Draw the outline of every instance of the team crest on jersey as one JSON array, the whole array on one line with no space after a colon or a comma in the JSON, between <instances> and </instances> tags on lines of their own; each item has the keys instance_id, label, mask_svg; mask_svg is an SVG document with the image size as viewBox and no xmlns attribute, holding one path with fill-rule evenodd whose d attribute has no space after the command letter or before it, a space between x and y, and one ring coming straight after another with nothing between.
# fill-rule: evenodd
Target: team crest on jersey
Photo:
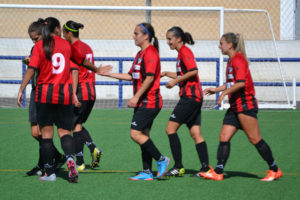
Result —
<instances>
[{"instance_id":1,"label":"team crest on jersey","mask_svg":"<svg viewBox=\"0 0 300 200\"><path fill-rule=\"evenodd\" d=\"M228 70L229 73L233 71L233 68L231 67L229 67Z\"/></svg>"},{"instance_id":2,"label":"team crest on jersey","mask_svg":"<svg viewBox=\"0 0 300 200\"><path fill-rule=\"evenodd\" d=\"M178 60L176 65L179 66L180 64L180 60Z\"/></svg>"}]
</instances>

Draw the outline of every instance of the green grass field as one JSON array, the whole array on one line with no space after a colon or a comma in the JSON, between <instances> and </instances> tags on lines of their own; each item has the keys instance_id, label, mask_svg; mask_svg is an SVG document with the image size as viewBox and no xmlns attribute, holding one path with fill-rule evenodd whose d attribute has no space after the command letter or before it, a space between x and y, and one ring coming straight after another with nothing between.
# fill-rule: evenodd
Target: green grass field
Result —
<instances>
[{"instance_id":1,"label":"green grass field","mask_svg":"<svg viewBox=\"0 0 300 200\"><path fill-rule=\"evenodd\" d=\"M239 131L231 141L231 153L225 169L224 180L220 182L212 181L199 178L190 178L187 173L184 177L150 181L130 181L129 178L142 168L141 161L140 148L129 138L129 128L133 110L126 109L120 110L94 110L85 126L91 134L95 142L104 152L100 167L95 170L89 170L79 175L79 180L77 184L67 183L67 172L62 169L58 174L57 182L41 182L37 176L31 177L26 176L25 172L30 169L37 163L38 155L38 143L31 137L27 109L8 109L0 108L0 199L81 199L154 199L158 200L165 199L270 199L300 199L300 120L300 111L260 111L258 116L261 130L263 137L271 147L275 158L283 173L283 178L272 182L262 182L258 180L266 175L267 164L261 159L256 149L248 141L244 133ZM225 111L202 111L202 132L207 142L210 159L210 164L214 167L216 163L216 152L218 144L218 136ZM183 126L178 132L181 140L183 152L183 163L189 174L200 169L200 163L198 159L193 141L189 135L187 128ZM165 127L171 111L163 109L152 126L151 138L162 153L171 157L168 138L165 133ZM89 150L85 147L85 160L88 165L90 161ZM55 144L62 153L60 143L56 134L55 137ZM154 171L156 167L154 162Z\"/></svg>"}]
</instances>

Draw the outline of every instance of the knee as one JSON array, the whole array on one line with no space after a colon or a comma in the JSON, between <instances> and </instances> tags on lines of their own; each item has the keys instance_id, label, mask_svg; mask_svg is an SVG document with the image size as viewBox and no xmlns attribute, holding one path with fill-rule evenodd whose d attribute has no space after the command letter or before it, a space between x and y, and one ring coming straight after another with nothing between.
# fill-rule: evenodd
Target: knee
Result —
<instances>
[{"instance_id":1,"label":"knee","mask_svg":"<svg viewBox=\"0 0 300 200\"><path fill-rule=\"evenodd\" d=\"M220 142L229 142L230 141L230 137L229 137L225 134L220 134L219 137Z\"/></svg>"},{"instance_id":2,"label":"knee","mask_svg":"<svg viewBox=\"0 0 300 200\"><path fill-rule=\"evenodd\" d=\"M250 137L248 138L250 143L254 145L255 145L263 138L258 138Z\"/></svg>"}]
</instances>

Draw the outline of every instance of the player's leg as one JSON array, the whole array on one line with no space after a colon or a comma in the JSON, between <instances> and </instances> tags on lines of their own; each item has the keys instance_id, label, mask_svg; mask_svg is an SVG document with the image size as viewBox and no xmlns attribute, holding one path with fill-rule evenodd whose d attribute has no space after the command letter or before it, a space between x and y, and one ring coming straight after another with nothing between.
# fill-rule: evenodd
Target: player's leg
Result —
<instances>
[{"instance_id":1,"label":"player's leg","mask_svg":"<svg viewBox=\"0 0 300 200\"><path fill-rule=\"evenodd\" d=\"M223 125L219 136L219 141L220 141L217 152L217 164L214 171L213 169L212 169L207 172L200 172L200 176L201 176L208 179L217 180L223 180L223 171L230 154L230 140L240 127L240 125L237 116L233 111L229 109L226 113L223 121Z\"/></svg>"},{"instance_id":2,"label":"player's leg","mask_svg":"<svg viewBox=\"0 0 300 200\"><path fill-rule=\"evenodd\" d=\"M182 153L181 144L177 131L181 125L180 123L173 121L169 120L166 127L166 132L168 136L171 150L174 161L175 162L173 167L166 172L165 176L172 177L176 177L183 176L183 175L185 172L184 167L182 163ZM174 117L174 111L173 114L171 116L173 115Z\"/></svg>"},{"instance_id":3,"label":"player's leg","mask_svg":"<svg viewBox=\"0 0 300 200\"><path fill-rule=\"evenodd\" d=\"M58 105L56 114L55 119L55 123L57 127L57 131L61 141L61 146L64 152L66 159L67 164L69 171L69 181L72 182L77 182L78 176L78 172L77 172L74 159L75 157L74 143L73 138L71 134L71 130L73 127L73 121L72 123L73 115L73 105Z\"/></svg>"},{"instance_id":4,"label":"player's leg","mask_svg":"<svg viewBox=\"0 0 300 200\"><path fill-rule=\"evenodd\" d=\"M134 112L134 115L132 120L130 133L131 139L135 142L140 145L141 149L149 154L153 158L157 161L158 169L157 178L159 178L164 175L170 162L170 159L167 157L162 155L148 135L147 135L143 132L146 128L150 129L154 119L156 117L160 110L158 109L136 108ZM148 180L142 176L145 174L138 174L137 176L129 178L132 180Z\"/></svg>"},{"instance_id":5,"label":"player's leg","mask_svg":"<svg viewBox=\"0 0 300 200\"><path fill-rule=\"evenodd\" d=\"M78 171L84 171L85 169L84 159L83 155L84 146L84 142L82 130L82 125L78 123L77 123L74 128L73 133L73 137L75 149L76 161L76 166ZM74 112L75 117L76 116L76 112Z\"/></svg>"},{"instance_id":6,"label":"player's leg","mask_svg":"<svg viewBox=\"0 0 300 200\"><path fill-rule=\"evenodd\" d=\"M269 146L262 138L260 133L258 121L256 117L256 113L252 112L248 112L247 114L242 113L238 114L238 117L241 125L249 140L256 148L261 156L267 163L269 167L269 169L268 173L266 177L261 180L263 181L271 181L281 177L282 176L282 172L281 171L278 167L273 157L272 152Z\"/></svg>"},{"instance_id":7,"label":"player's leg","mask_svg":"<svg viewBox=\"0 0 300 200\"><path fill-rule=\"evenodd\" d=\"M45 181L54 181L56 180L56 176L54 170L54 165L53 161L55 150L54 151L53 136L54 132L53 125L55 117L54 115L55 111L52 104L38 103L36 104L37 112L37 122L38 122L42 137L41 144L43 163L44 163L45 175L40 178L40 180Z\"/></svg>"},{"instance_id":8,"label":"player's leg","mask_svg":"<svg viewBox=\"0 0 300 200\"><path fill-rule=\"evenodd\" d=\"M194 141L199 160L200 160L201 166L200 172L207 172L209 169L210 171L209 163L209 159L208 154L207 145L202 135L200 125L194 125L189 128L190 134ZM199 173L197 173L192 176L199 176Z\"/></svg>"}]
</instances>

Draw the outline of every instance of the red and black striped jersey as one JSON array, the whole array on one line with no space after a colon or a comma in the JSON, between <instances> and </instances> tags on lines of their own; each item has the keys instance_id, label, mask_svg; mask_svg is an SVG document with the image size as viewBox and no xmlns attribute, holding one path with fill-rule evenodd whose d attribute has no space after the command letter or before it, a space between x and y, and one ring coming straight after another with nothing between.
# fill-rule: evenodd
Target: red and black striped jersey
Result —
<instances>
[{"instance_id":1,"label":"red and black striped jersey","mask_svg":"<svg viewBox=\"0 0 300 200\"><path fill-rule=\"evenodd\" d=\"M133 93L135 94L140 88L142 84L146 78L146 76L154 76L154 80L150 88L143 94L139 100L137 107L156 108L162 108L162 98L160 92L160 75L161 71L160 60L159 55L157 50L154 46L150 44L144 51L139 51L136 56L132 66L129 72L133 79Z\"/></svg>"},{"instance_id":2,"label":"red and black striped jersey","mask_svg":"<svg viewBox=\"0 0 300 200\"><path fill-rule=\"evenodd\" d=\"M72 82L70 82L70 69L71 71L70 62L72 53L70 44L65 40L57 36L54 36L54 47L53 52L51 56L51 62L47 59L43 50L43 42L42 40L36 43L30 60L29 67L39 70L39 75L37 81L35 101L42 103L61 104L68 105L73 104L72 87Z\"/></svg>"},{"instance_id":3,"label":"red and black striped jersey","mask_svg":"<svg viewBox=\"0 0 300 200\"><path fill-rule=\"evenodd\" d=\"M234 93L235 94L228 95L231 109L235 112L241 112L246 110L257 109L257 102L255 96L255 91L254 86L249 68L248 63L244 56L238 52L237 51L233 58L228 61L226 71L226 80L227 88L230 88L234 83L239 82L245 82L245 87Z\"/></svg>"},{"instance_id":4,"label":"red and black striped jersey","mask_svg":"<svg viewBox=\"0 0 300 200\"><path fill-rule=\"evenodd\" d=\"M179 96L182 98L188 98L193 99L199 102L203 100L203 94L200 80L198 74L197 75L187 80L179 82L179 88L180 86ZM179 51L178 54L176 68L177 73L177 77L183 76L185 74L190 71L197 70L198 70L193 52L185 45L183 45Z\"/></svg>"},{"instance_id":5,"label":"red and black striped jersey","mask_svg":"<svg viewBox=\"0 0 300 200\"><path fill-rule=\"evenodd\" d=\"M96 97L95 92L95 74L93 71L89 70L82 65L80 65L79 70L79 82L78 86L77 93L78 100L87 101L95 100ZM72 44L72 49L75 50L75 49L81 53L83 57L88 60L93 64L94 64L94 57L93 52L89 45L88 45L80 40L78 40Z\"/></svg>"}]
</instances>

